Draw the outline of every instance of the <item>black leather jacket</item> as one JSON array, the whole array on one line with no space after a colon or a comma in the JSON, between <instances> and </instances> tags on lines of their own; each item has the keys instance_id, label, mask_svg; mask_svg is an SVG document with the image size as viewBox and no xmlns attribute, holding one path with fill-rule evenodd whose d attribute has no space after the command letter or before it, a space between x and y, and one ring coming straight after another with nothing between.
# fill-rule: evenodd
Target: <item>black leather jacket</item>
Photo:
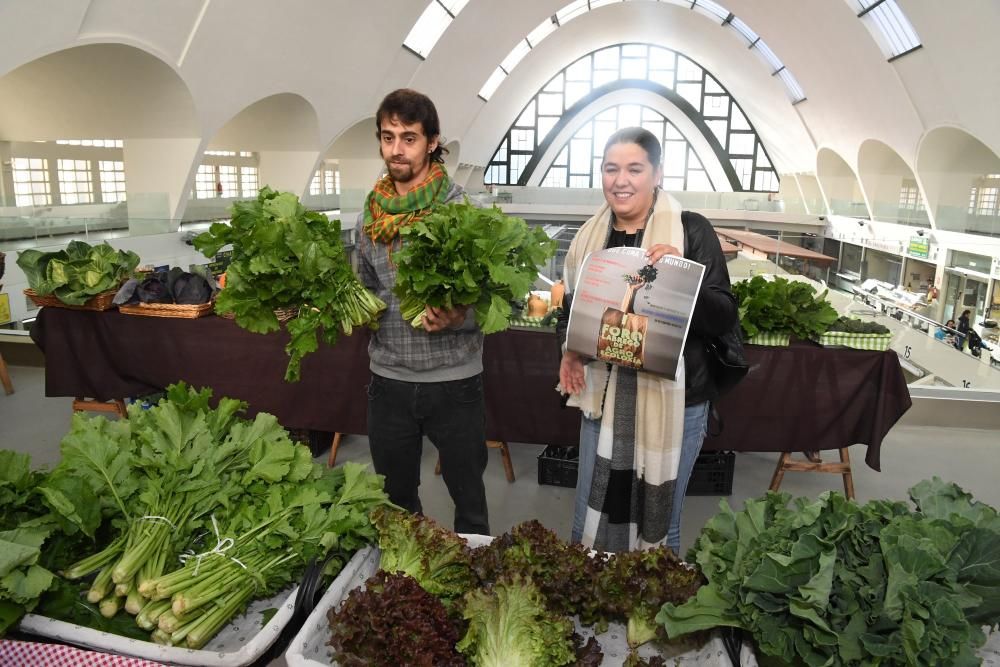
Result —
<instances>
[{"instance_id":1,"label":"black leather jacket","mask_svg":"<svg viewBox=\"0 0 1000 667\"><path fill-rule=\"evenodd\" d=\"M683 211L682 218L685 240L684 257L703 264L706 268L701 289L695 307L684 351L685 367L685 404L689 406L716 399L717 391L707 355L706 341L722 334L735 324L738 316L736 300L732 293L726 261L713 227L705 217L695 212ZM565 342L568 315L573 295L567 292L565 296L563 313L557 322L556 330L560 346Z\"/></svg>"}]
</instances>

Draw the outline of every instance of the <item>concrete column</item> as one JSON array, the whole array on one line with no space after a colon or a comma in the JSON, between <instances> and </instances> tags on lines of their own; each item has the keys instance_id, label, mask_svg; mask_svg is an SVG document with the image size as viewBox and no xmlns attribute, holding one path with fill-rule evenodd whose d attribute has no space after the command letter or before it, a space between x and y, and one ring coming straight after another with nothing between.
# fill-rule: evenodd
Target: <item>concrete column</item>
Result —
<instances>
[{"instance_id":1,"label":"concrete column","mask_svg":"<svg viewBox=\"0 0 1000 667\"><path fill-rule=\"evenodd\" d=\"M170 232L177 230L177 223L183 215L199 162L202 140L198 138L125 139L123 153L124 160L130 235L139 235Z\"/></svg>"}]
</instances>

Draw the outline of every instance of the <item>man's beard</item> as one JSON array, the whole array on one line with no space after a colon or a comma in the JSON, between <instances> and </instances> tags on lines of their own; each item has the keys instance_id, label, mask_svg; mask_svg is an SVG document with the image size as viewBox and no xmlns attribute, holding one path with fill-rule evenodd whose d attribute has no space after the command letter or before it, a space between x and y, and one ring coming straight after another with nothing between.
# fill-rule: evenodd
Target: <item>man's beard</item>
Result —
<instances>
[{"instance_id":1,"label":"man's beard","mask_svg":"<svg viewBox=\"0 0 1000 667\"><path fill-rule=\"evenodd\" d=\"M386 161L386 166L390 176L394 182L406 183L412 180L417 172L423 170L429 160L415 167L411 162L395 162L391 161Z\"/></svg>"}]
</instances>

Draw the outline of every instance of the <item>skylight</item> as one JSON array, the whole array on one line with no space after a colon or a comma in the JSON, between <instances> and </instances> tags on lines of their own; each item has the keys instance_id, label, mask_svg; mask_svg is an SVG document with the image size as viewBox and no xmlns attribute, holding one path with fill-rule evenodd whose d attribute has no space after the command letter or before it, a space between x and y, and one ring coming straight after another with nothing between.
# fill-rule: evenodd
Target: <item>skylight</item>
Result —
<instances>
[{"instance_id":1,"label":"skylight","mask_svg":"<svg viewBox=\"0 0 1000 667\"><path fill-rule=\"evenodd\" d=\"M464 7L469 0L432 0L414 25L404 41L404 46L423 59L425 59L453 20Z\"/></svg>"}]
</instances>

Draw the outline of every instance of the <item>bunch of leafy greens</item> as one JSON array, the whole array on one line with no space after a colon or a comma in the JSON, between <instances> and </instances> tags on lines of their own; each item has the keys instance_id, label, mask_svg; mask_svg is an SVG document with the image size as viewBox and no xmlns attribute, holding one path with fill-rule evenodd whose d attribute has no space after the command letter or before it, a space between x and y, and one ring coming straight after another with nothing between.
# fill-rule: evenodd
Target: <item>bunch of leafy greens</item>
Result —
<instances>
[{"instance_id":1,"label":"bunch of leafy greens","mask_svg":"<svg viewBox=\"0 0 1000 667\"><path fill-rule=\"evenodd\" d=\"M329 345L336 344L340 331L349 336L355 327L365 326L376 327L378 315L386 305L362 287L352 272L341 241L339 220L330 220L323 214L306 210L293 193L279 193L265 186L255 200L234 203L231 224L216 223L194 239L195 248L210 258L226 245L232 244L232 260L226 272L226 286L217 296L216 311L222 313L233 313L238 325L254 333L274 332L281 328L274 310L289 308L297 309L297 316L286 324L291 338L285 350L290 358L285 377L286 382L299 380L301 359L318 348L318 335Z\"/></svg>"},{"instance_id":2,"label":"bunch of leafy greens","mask_svg":"<svg viewBox=\"0 0 1000 667\"><path fill-rule=\"evenodd\" d=\"M671 637L718 626L742 627L752 633L759 653L770 657L779 664L820 666L859 665L979 665L974 651L986 641L980 626L1000 623L1000 519L995 509L977 502L958 487L935 478L910 489L915 511L903 503L878 500L861 505L830 492L813 501L771 493L760 499L747 501L742 512L733 512L723 500L720 513L707 523L691 553L709 581L693 599L682 605L665 604L657 617Z\"/></svg>"},{"instance_id":3,"label":"bunch of leafy greens","mask_svg":"<svg viewBox=\"0 0 1000 667\"><path fill-rule=\"evenodd\" d=\"M403 665L434 667L463 667L467 663L454 647L462 633L459 625L449 617L446 608L439 599L424 590L416 580L403 573L388 573L380 569L364 586L353 589L341 606L327 613L332 634L329 644L334 648L333 660L346 667L396 667Z\"/></svg>"},{"instance_id":4,"label":"bunch of leafy greens","mask_svg":"<svg viewBox=\"0 0 1000 667\"><path fill-rule=\"evenodd\" d=\"M24 271L31 289L41 296L53 295L67 305L82 305L93 296L118 287L122 282L131 276L139 262L139 257L134 252L116 250L106 243L92 246L82 241L71 241L65 249L55 252L47 252L31 249L20 252L16 264Z\"/></svg>"},{"instance_id":5,"label":"bunch of leafy greens","mask_svg":"<svg viewBox=\"0 0 1000 667\"><path fill-rule=\"evenodd\" d=\"M71 477L53 475L31 470L29 455L0 450L0 636L25 613L34 609L43 593L57 581L52 572L66 565L69 555L81 549L92 548L101 520L98 499L88 486Z\"/></svg>"},{"instance_id":6,"label":"bunch of leafy greens","mask_svg":"<svg viewBox=\"0 0 1000 667\"><path fill-rule=\"evenodd\" d=\"M761 276L756 276L733 284L733 293L739 305L740 322L745 337L749 339L760 333L789 333L803 339L816 338L826 331L838 317L837 312L825 298L826 292L817 295L814 287L807 283L778 277L768 280Z\"/></svg>"},{"instance_id":7,"label":"bunch of leafy greens","mask_svg":"<svg viewBox=\"0 0 1000 667\"><path fill-rule=\"evenodd\" d=\"M831 332L841 332L861 334L887 334L891 333L888 328L876 322L862 320L858 318L850 318L842 316L832 323L828 329Z\"/></svg>"},{"instance_id":8,"label":"bunch of leafy greens","mask_svg":"<svg viewBox=\"0 0 1000 667\"><path fill-rule=\"evenodd\" d=\"M466 634L457 645L458 650L466 656L471 664L481 667L546 667L573 664L576 660L573 622L567 617L556 614L549 610L542 595L530 579L515 575L502 578L489 588L471 590L464 598L463 616L469 624Z\"/></svg>"},{"instance_id":9,"label":"bunch of leafy greens","mask_svg":"<svg viewBox=\"0 0 1000 667\"><path fill-rule=\"evenodd\" d=\"M437 524L432 519L381 506L373 512L371 519L378 532L378 545L381 550L380 568L389 573L401 572L412 577L426 590L449 604L475 586L475 578L471 568L470 550L465 539Z\"/></svg>"},{"instance_id":10,"label":"bunch of leafy greens","mask_svg":"<svg viewBox=\"0 0 1000 667\"><path fill-rule=\"evenodd\" d=\"M506 216L497 208L482 209L467 202L449 204L438 207L420 221L402 229L403 248L393 256L398 268L394 292L401 299L400 308L403 318L419 329L425 306L452 308L459 306L474 307L478 325L485 335L508 328L511 314L511 301L521 300L532 288L540 268L555 252L556 244L540 227L529 227L522 219Z\"/></svg>"},{"instance_id":11,"label":"bunch of leafy greens","mask_svg":"<svg viewBox=\"0 0 1000 667\"><path fill-rule=\"evenodd\" d=\"M52 474L81 480L98 499L93 505L111 517L112 533L101 549L69 566L63 574L71 581L95 574L86 597L106 618L114 617L122 607L158 642L200 648L254 597L267 597L295 582L310 561L334 554L333 574L355 550L376 536L367 516L372 507L386 501L381 479L353 463L330 471L313 462L308 447L293 444L272 415L260 413L251 421L238 416L246 404L223 397L214 409L210 407L211 390L197 391L181 384L168 387L166 398L147 411L131 405L127 420L113 421L74 415L71 429L62 442L62 461Z\"/></svg>"}]
</instances>

